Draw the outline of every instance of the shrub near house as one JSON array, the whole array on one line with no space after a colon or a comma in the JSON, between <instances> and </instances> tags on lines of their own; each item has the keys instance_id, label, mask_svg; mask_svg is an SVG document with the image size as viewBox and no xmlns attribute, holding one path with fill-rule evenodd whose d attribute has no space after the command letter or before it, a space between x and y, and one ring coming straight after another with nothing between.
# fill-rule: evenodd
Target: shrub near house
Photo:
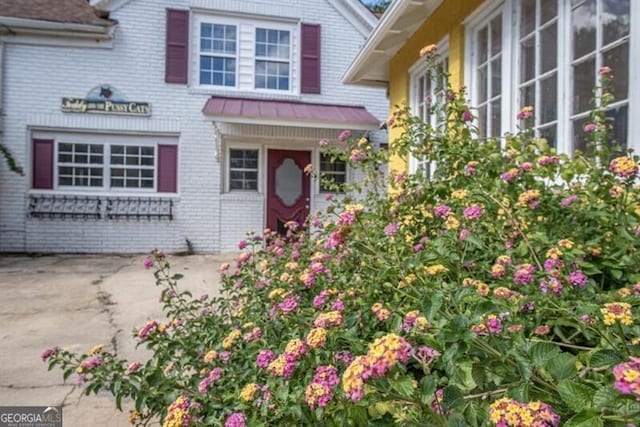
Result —
<instances>
[{"instance_id":1,"label":"shrub near house","mask_svg":"<svg viewBox=\"0 0 640 427\"><path fill-rule=\"evenodd\" d=\"M155 352L150 361L127 363L100 347L83 356L52 348L42 357L65 371L65 377L77 370L89 391L111 390L119 407L123 397L135 400L134 425L160 415L166 425L334 425L571 426L631 425L640 418L640 334L638 308L640 304L639 243L640 194L634 183L638 172L637 159L622 154L614 158L604 142L609 125L600 109L592 114L588 124L596 150L593 155L562 156L527 131L505 138L504 150L496 140L480 141L474 138L473 113L465 104L463 95L449 91L445 107L448 128L433 128L400 109L389 122L406 130L393 147L402 156L411 152L438 163L433 176L390 174L391 198L383 194L387 184L380 178L379 167L387 162L386 153L374 151L365 139L350 141L346 152L326 146L330 155L351 159L368 173L358 200L336 199L326 213L310 218L310 228L300 229L293 223L285 237L266 231L240 243L241 254L234 266L224 266L224 292L221 297L194 299L176 287L180 275L171 275L166 257L156 250L146 264L154 269L168 319L150 322L135 333L137 340ZM535 112L528 109L519 116L525 124Z\"/></svg>"}]
</instances>

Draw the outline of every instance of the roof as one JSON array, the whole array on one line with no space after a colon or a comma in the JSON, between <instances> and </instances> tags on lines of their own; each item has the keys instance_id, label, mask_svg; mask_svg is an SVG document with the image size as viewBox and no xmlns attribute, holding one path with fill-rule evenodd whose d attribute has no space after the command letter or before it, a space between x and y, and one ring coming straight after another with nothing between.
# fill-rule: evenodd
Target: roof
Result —
<instances>
[{"instance_id":1,"label":"roof","mask_svg":"<svg viewBox=\"0 0 640 427\"><path fill-rule=\"evenodd\" d=\"M347 83L377 86L385 86L389 81L389 62L398 51L420 26L441 4L444 0L393 0L362 48L348 69L343 77L343 82Z\"/></svg>"},{"instance_id":2,"label":"roof","mask_svg":"<svg viewBox=\"0 0 640 427\"><path fill-rule=\"evenodd\" d=\"M115 23L111 20L100 17L94 8L89 5L86 0L0 0L0 17L18 18L30 20L66 23L93 25L108 27Z\"/></svg>"},{"instance_id":3,"label":"roof","mask_svg":"<svg viewBox=\"0 0 640 427\"><path fill-rule=\"evenodd\" d=\"M213 96L207 100L203 110L204 114L222 122L305 127L325 128L376 129L379 125L380 121L370 113L362 106L334 105L307 103L295 101L268 100Z\"/></svg>"}]
</instances>

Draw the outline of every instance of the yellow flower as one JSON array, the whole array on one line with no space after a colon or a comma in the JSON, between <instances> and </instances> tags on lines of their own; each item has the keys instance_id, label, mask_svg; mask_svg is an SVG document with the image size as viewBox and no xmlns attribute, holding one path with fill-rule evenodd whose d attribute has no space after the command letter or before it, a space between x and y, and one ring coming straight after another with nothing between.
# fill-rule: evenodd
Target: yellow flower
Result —
<instances>
[{"instance_id":1,"label":"yellow flower","mask_svg":"<svg viewBox=\"0 0 640 427\"><path fill-rule=\"evenodd\" d=\"M573 248L575 244L572 240L568 239L562 239L558 241L558 246L563 247L561 248L569 249Z\"/></svg>"},{"instance_id":2,"label":"yellow flower","mask_svg":"<svg viewBox=\"0 0 640 427\"><path fill-rule=\"evenodd\" d=\"M437 45L433 44L429 44L431 45L424 46L419 52L420 57L423 57L428 55L432 55L437 52Z\"/></svg>"},{"instance_id":3,"label":"yellow flower","mask_svg":"<svg viewBox=\"0 0 640 427\"><path fill-rule=\"evenodd\" d=\"M319 348L323 346L326 342L327 334L326 329L322 328L323 327L319 327L311 330L306 338L306 342L309 347L314 348Z\"/></svg>"},{"instance_id":4,"label":"yellow flower","mask_svg":"<svg viewBox=\"0 0 640 427\"><path fill-rule=\"evenodd\" d=\"M449 230L456 230L460 227L460 223L453 215L449 215L446 220L446 229Z\"/></svg>"},{"instance_id":5,"label":"yellow flower","mask_svg":"<svg viewBox=\"0 0 640 427\"><path fill-rule=\"evenodd\" d=\"M207 352L203 358L203 361L208 364L212 363L213 361L217 359L218 355L217 351L213 350L211 350Z\"/></svg>"},{"instance_id":6,"label":"yellow flower","mask_svg":"<svg viewBox=\"0 0 640 427\"><path fill-rule=\"evenodd\" d=\"M96 354L102 351L104 347L104 344L100 344L95 346L89 351L89 353L87 354L92 355Z\"/></svg>"},{"instance_id":7,"label":"yellow flower","mask_svg":"<svg viewBox=\"0 0 640 427\"><path fill-rule=\"evenodd\" d=\"M603 314L603 321L605 325L613 325L617 321L625 325L629 325L633 324L631 309L631 305L627 303L619 302L615 302L613 303L606 303L604 308L601 309L601 313Z\"/></svg>"},{"instance_id":8,"label":"yellow flower","mask_svg":"<svg viewBox=\"0 0 640 427\"><path fill-rule=\"evenodd\" d=\"M255 397L255 393L258 389L258 385L254 383L249 383L244 386L240 393L240 399L241 399L247 402L253 401Z\"/></svg>"},{"instance_id":9,"label":"yellow flower","mask_svg":"<svg viewBox=\"0 0 640 427\"><path fill-rule=\"evenodd\" d=\"M428 275L433 276L441 273L445 273L449 271L447 268L440 264L436 264L438 265L429 266L425 268L425 271Z\"/></svg>"},{"instance_id":10,"label":"yellow flower","mask_svg":"<svg viewBox=\"0 0 640 427\"><path fill-rule=\"evenodd\" d=\"M268 298L272 300L282 296L286 293L286 290L282 288L276 288L269 293Z\"/></svg>"},{"instance_id":11,"label":"yellow flower","mask_svg":"<svg viewBox=\"0 0 640 427\"><path fill-rule=\"evenodd\" d=\"M465 199L468 195L468 191L466 190L455 190L451 195L452 199L459 200Z\"/></svg>"},{"instance_id":12,"label":"yellow flower","mask_svg":"<svg viewBox=\"0 0 640 427\"><path fill-rule=\"evenodd\" d=\"M241 334L240 330L236 329L234 329L223 341L222 345L224 349L228 349L232 346L234 341L241 336Z\"/></svg>"}]
</instances>

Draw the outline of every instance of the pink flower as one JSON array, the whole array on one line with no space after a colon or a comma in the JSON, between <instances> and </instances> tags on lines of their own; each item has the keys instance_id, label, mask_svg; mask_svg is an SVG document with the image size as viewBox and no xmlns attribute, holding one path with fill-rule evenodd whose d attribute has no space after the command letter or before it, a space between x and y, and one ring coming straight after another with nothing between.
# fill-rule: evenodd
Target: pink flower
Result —
<instances>
[{"instance_id":1,"label":"pink flower","mask_svg":"<svg viewBox=\"0 0 640 427\"><path fill-rule=\"evenodd\" d=\"M57 346L50 348L43 351L41 355L41 358L43 362L50 358L53 355L59 351L61 349Z\"/></svg>"},{"instance_id":2,"label":"pink flower","mask_svg":"<svg viewBox=\"0 0 640 427\"><path fill-rule=\"evenodd\" d=\"M513 180L519 176L521 170L514 168L511 169L501 174L501 178L506 182L509 182Z\"/></svg>"},{"instance_id":3,"label":"pink flower","mask_svg":"<svg viewBox=\"0 0 640 427\"><path fill-rule=\"evenodd\" d=\"M241 250L245 249L247 245L247 244L246 240L240 240L238 243L238 249Z\"/></svg>"},{"instance_id":4,"label":"pink flower","mask_svg":"<svg viewBox=\"0 0 640 427\"><path fill-rule=\"evenodd\" d=\"M201 393L206 393L211 383L219 380L221 376L222 370L220 367L216 367L204 378L200 382L197 390Z\"/></svg>"},{"instance_id":5,"label":"pink flower","mask_svg":"<svg viewBox=\"0 0 640 427\"><path fill-rule=\"evenodd\" d=\"M236 412L234 413L233 413L227 418L225 422L224 427L246 427L246 420L245 415L241 412Z\"/></svg>"},{"instance_id":6,"label":"pink flower","mask_svg":"<svg viewBox=\"0 0 640 427\"><path fill-rule=\"evenodd\" d=\"M520 120L526 120L532 118L534 114L534 108L531 106L524 106L517 115L517 119Z\"/></svg>"},{"instance_id":7,"label":"pink flower","mask_svg":"<svg viewBox=\"0 0 640 427\"><path fill-rule=\"evenodd\" d=\"M580 270L576 270L569 273L568 278L569 283L580 288L584 288L586 286L587 280L587 276Z\"/></svg>"},{"instance_id":8,"label":"pink flower","mask_svg":"<svg viewBox=\"0 0 640 427\"><path fill-rule=\"evenodd\" d=\"M562 206L560 207L566 208L568 207L575 202L579 200L579 197L576 195L571 195L562 200L560 204Z\"/></svg>"},{"instance_id":9,"label":"pink flower","mask_svg":"<svg viewBox=\"0 0 640 427\"><path fill-rule=\"evenodd\" d=\"M591 133L595 131L596 129L596 125L593 123L589 123L584 126L584 132L587 133Z\"/></svg>"},{"instance_id":10,"label":"pink flower","mask_svg":"<svg viewBox=\"0 0 640 427\"><path fill-rule=\"evenodd\" d=\"M264 349L259 352L259 353L256 359L256 364L259 368L264 369L275 359L275 356L272 350Z\"/></svg>"},{"instance_id":11,"label":"pink flower","mask_svg":"<svg viewBox=\"0 0 640 427\"><path fill-rule=\"evenodd\" d=\"M128 366L127 371L129 374L137 372L141 367L142 366L141 362L139 362L135 361L137 362L133 362Z\"/></svg>"},{"instance_id":12,"label":"pink flower","mask_svg":"<svg viewBox=\"0 0 640 427\"><path fill-rule=\"evenodd\" d=\"M444 218L448 217L451 213L451 208L446 205L442 204L437 206L436 206L434 210L434 215Z\"/></svg>"},{"instance_id":13,"label":"pink flower","mask_svg":"<svg viewBox=\"0 0 640 427\"><path fill-rule=\"evenodd\" d=\"M391 236L395 235L399 230L399 224L395 221L385 226L384 231L385 234L390 237Z\"/></svg>"},{"instance_id":14,"label":"pink flower","mask_svg":"<svg viewBox=\"0 0 640 427\"><path fill-rule=\"evenodd\" d=\"M342 142L351 136L351 131L349 130L344 130L339 134L338 139L338 140Z\"/></svg>"},{"instance_id":15,"label":"pink flower","mask_svg":"<svg viewBox=\"0 0 640 427\"><path fill-rule=\"evenodd\" d=\"M326 146L330 143L329 142L328 140L323 138L324 139L320 139L319 144L321 147L325 147Z\"/></svg>"},{"instance_id":16,"label":"pink flower","mask_svg":"<svg viewBox=\"0 0 640 427\"><path fill-rule=\"evenodd\" d=\"M514 282L519 285L527 285L533 281L533 275L537 269L533 265L529 264L522 264L517 267L514 276Z\"/></svg>"},{"instance_id":17,"label":"pink flower","mask_svg":"<svg viewBox=\"0 0 640 427\"><path fill-rule=\"evenodd\" d=\"M470 220L474 220L474 221L482 217L484 213L484 211L479 205L475 204L472 205L464 209L463 214L466 218Z\"/></svg>"},{"instance_id":18,"label":"pink flower","mask_svg":"<svg viewBox=\"0 0 640 427\"><path fill-rule=\"evenodd\" d=\"M606 66L602 66L598 71L599 75L606 75L612 73L612 69L610 67Z\"/></svg>"},{"instance_id":19,"label":"pink flower","mask_svg":"<svg viewBox=\"0 0 640 427\"><path fill-rule=\"evenodd\" d=\"M462 118L463 122L469 122L473 120L473 115L469 110L465 110L462 115Z\"/></svg>"},{"instance_id":20,"label":"pink flower","mask_svg":"<svg viewBox=\"0 0 640 427\"><path fill-rule=\"evenodd\" d=\"M153 259L149 258L145 258L143 262L145 269L150 269L152 266L153 268L154 263Z\"/></svg>"}]
</instances>

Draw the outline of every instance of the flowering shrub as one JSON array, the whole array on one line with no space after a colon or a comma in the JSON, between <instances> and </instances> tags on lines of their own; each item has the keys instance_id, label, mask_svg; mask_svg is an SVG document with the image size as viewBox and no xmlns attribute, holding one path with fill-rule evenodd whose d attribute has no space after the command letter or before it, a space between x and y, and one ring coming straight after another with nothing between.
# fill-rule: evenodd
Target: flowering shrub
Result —
<instances>
[{"instance_id":1,"label":"flowering shrub","mask_svg":"<svg viewBox=\"0 0 640 427\"><path fill-rule=\"evenodd\" d=\"M64 371L65 378L77 371L90 393L105 389L114 394L118 408L125 397L136 404L130 421L139 426L159 417L165 425L299 425L596 426L630 426L640 418L640 252L640 192L636 185L637 159L607 146L608 120L604 112L608 95L590 117L592 150L569 157L559 153L528 130L500 139L479 140L463 94L449 91L442 109L447 124L435 126L420 121L401 106L387 122L403 131L392 147L399 156L413 155L438 164L432 173L381 175L388 153L373 149L365 138L354 139L345 131L337 142L321 141L322 149L363 169L366 178L342 198L334 197L327 211L310 217L307 224L290 224L285 236L266 230L239 243L242 252L234 266L223 264L223 292L219 297L194 299L176 287L181 275L172 275L165 255L155 250L144 266L154 269L167 319L152 320L134 333L134 339L154 352L150 360L128 363L100 346L87 354L74 354L56 347L43 352L42 359ZM536 113L528 107L517 118L525 123ZM422 53L428 61L438 55L431 46ZM611 73L602 73L604 94Z\"/></svg>"}]
</instances>

